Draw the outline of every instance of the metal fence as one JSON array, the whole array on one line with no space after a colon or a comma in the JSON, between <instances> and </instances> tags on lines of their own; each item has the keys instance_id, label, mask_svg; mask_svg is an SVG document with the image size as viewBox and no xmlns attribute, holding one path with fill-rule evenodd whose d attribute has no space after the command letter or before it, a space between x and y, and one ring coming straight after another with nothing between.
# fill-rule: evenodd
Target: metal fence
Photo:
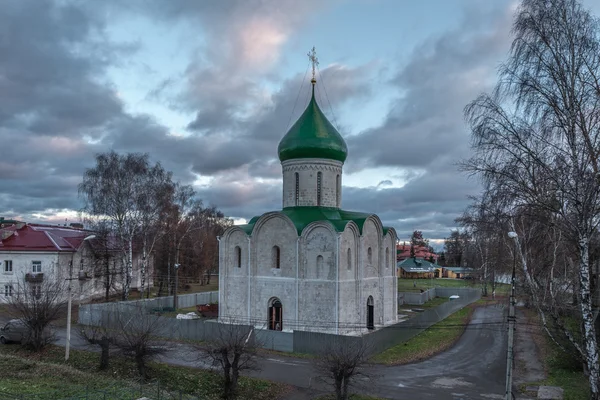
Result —
<instances>
[{"instance_id":1,"label":"metal fence","mask_svg":"<svg viewBox=\"0 0 600 400\"><path fill-rule=\"evenodd\" d=\"M481 296L481 290L465 288L458 289L444 288L433 288L434 292L440 297L449 297L453 295L458 295L459 299L451 300L436 307L423 312L406 321L384 327L362 336L341 336L314 332L294 331L293 344L294 352L302 353L317 354L323 351L323 349L332 344L349 346L354 345L356 341L366 340L371 348L375 353L380 352L388 348L407 341L421 332L469 304L478 300Z\"/></svg>"},{"instance_id":2,"label":"metal fence","mask_svg":"<svg viewBox=\"0 0 600 400\"><path fill-rule=\"evenodd\" d=\"M80 305L79 310L78 323L85 325L98 325L102 315L108 313L147 312L168 309L173 307L173 296L166 296L157 298L138 300ZM217 302L219 297L218 291L195 293L178 296L178 308L185 308L192 307L199 304L208 304Z\"/></svg>"},{"instance_id":3,"label":"metal fence","mask_svg":"<svg viewBox=\"0 0 600 400\"><path fill-rule=\"evenodd\" d=\"M362 336L348 336L295 330L291 332L271 331L256 329L256 338L261 347L280 351L315 354L321 352L324 346L342 341L350 345L358 340L369 340L373 349L377 352L406 341L455 312L480 298L482 293L479 289L461 288L434 288L422 293L413 293L421 297L408 301L420 301L426 298L458 296L458 299L452 300L418 314L406 321L378 329ZM85 325L97 325L116 328L124 318L134 319L141 314L158 308L157 303L147 304L153 300L143 301L96 304L81 306L79 314L79 323ZM162 321L161 336L172 339L202 341L216 338L222 325L215 320L188 320L163 317L155 317ZM180 302L181 307L188 307L184 304L189 304L207 303L213 298L218 298L218 292L198 293L199 297L194 298L195 294L187 295L185 303ZM250 328L245 325L238 325L243 328Z\"/></svg>"},{"instance_id":4,"label":"metal fence","mask_svg":"<svg viewBox=\"0 0 600 400\"><path fill-rule=\"evenodd\" d=\"M414 305L423 305L428 301L436 297L445 297L436 294L436 288L432 288L422 292L398 292L398 306L405 304Z\"/></svg>"}]
</instances>

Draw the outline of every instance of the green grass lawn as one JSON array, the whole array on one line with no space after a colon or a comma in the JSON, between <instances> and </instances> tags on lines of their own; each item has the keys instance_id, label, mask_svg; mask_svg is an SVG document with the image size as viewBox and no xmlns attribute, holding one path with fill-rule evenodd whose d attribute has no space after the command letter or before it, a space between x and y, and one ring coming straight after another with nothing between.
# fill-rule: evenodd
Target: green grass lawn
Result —
<instances>
[{"instance_id":1,"label":"green grass lawn","mask_svg":"<svg viewBox=\"0 0 600 400\"><path fill-rule=\"evenodd\" d=\"M388 349L374 357L372 361L379 363L390 365L406 364L428 358L451 347L460 337L464 331L466 325L470 319L472 308L465 307L427 329L418 335L405 342Z\"/></svg>"},{"instance_id":2,"label":"green grass lawn","mask_svg":"<svg viewBox=\"0 0 600 400\"><path fill-rule=\"evenodd\" d=\"M0 346L0 392L22 395L36 395L36 399L62 399L72 396L82 396L88 393L97 396L88 398L102 398L100 390L108 392L107 398L128 400L146 395L153 399L160 390L162 398L178 398L181 391L183 400L189 394L205 399L215 400L220 398L220 376L211 371L153 363L149 364L149 373L152 384L140 384L137 380L138 376L133 362L127 358L112 356L108 371L98 371L98 354L84 351L72 350L69 362L64 362L64 348L50 346L40 354L29 353L16 345ZM288 387L262 380L243 377L240 382L240 397L258 400L284 398Z\"/></svg>"},{"instance_id":3,"label":"green grass lawn","mask_svg":"<svg viewBox=\"0 0 600 400\"><path fill-rule=\"evenodd\" d=\"M398 278L398 292L418 292L421 290L426 290L435 287L443 287L458 288L460 287L475 288L481 289L481 284L479 281L470 279L454 279L446 278L424 279L412 279ZM510 293L510 285L497 283L496 295L504 295ZM488 284L488 290L491 297L491 288Z\"/></svg>"}]
</instances>

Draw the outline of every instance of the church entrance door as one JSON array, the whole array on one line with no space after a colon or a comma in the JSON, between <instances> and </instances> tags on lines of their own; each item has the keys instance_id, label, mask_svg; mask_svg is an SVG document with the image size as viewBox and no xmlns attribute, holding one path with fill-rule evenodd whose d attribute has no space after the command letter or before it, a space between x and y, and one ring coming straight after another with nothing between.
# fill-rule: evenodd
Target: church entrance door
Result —
<instances>
[{"instance_id":1,"label":"church entrance door","mask_svg":"<svg viewBox=\"0 0 600 400\"><path fill-rule=\"evenodd\" d=\"M269 316L269 330L275 330L282 331L282 304L278 298L272 298L269 302L268 314Z\"/></svg>"},{"instance_id":2,"label":"church entrance door","mask_svg":"<svg viewBox=\"0 0 600 400\"><path fill-rule=\"evenodd\" d=\"M371 296L370 295L367 301L367 329L371 329L370 330L374 329L374 304L373 297Z\"/></svg>"}]
</instances>

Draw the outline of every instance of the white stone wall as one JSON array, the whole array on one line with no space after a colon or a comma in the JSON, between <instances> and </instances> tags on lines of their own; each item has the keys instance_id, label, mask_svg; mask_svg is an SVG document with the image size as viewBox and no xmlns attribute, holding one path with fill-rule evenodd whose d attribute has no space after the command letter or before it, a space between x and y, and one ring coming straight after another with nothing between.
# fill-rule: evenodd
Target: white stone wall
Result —
<instances>
[{"instance_id":1,"label":"white stone wall","mask_svg":"<svg viewBox=\"0 0 600 400\"><path fill-rule=\"evenodd\" d=\"M322 172L321 191L321 206L328 207L340 207L341 203L342 169L343 163L335 160L319 159L295 159L282 162L283 178L283 207L304 206L317 206L317 173ZM296 204L296 172L299 176L299 197L298 204Z\"/></svg>"},{"instance_id":2,"label":"white stone wall","mask_svg":"<svg viewBox=\"0 0 600 400\"><path fill-rule=\"evenodd\" d=\"M342 233L337 233L327 221L313 223L306 227L299 240L297 230L285 215L278 213L267 213L259 219L250 238L236 226L226 231L220 243L220 318L249 322L260 328L267 328L269 300L277 297L283 305L283 330L295 329L345 334L366 330L367 318L367 298L373 296L375 311L375 326L382 326L396 321L397 309L396 296L397 284L393 259L395 238L393 229L383 238L381 223L375 215L365 222L361 236L356 224L351 222ZM280 269L272 269L272 249L275 245L280 247ZM237 266L236 246L242 250L242 267ZM350 268L348 270L348 249L352 250ZM370 263L368 256L368 247L372 248ZM248 246L250 246L250 262L248 267Z\"/></svg>"}]
</instances>

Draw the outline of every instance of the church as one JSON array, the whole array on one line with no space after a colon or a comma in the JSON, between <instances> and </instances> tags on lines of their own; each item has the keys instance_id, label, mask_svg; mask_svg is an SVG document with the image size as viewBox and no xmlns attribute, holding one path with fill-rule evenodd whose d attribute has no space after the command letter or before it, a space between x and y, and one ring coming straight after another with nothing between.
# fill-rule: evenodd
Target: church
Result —
<instances>
[{"instance_id":1,"label":"church","mask_svg":"<svg viewBox=\"0 0 600 400\"><path fill-rule=\"evenodd\" d=\"M315 58L313 58L312 96L307 108L279 143L278 154L282 166L283 184L282 209L254 217L246 224L229 227L219 239L219 322L251 324L261 329L289 331L298 330L342 334L357 334L397 322L396 234L393 228L385 227L376 214L342 210L342 186L343 166L348 154L346 142L322 112L315 98Z\"/></svg>"}]
</instances>

